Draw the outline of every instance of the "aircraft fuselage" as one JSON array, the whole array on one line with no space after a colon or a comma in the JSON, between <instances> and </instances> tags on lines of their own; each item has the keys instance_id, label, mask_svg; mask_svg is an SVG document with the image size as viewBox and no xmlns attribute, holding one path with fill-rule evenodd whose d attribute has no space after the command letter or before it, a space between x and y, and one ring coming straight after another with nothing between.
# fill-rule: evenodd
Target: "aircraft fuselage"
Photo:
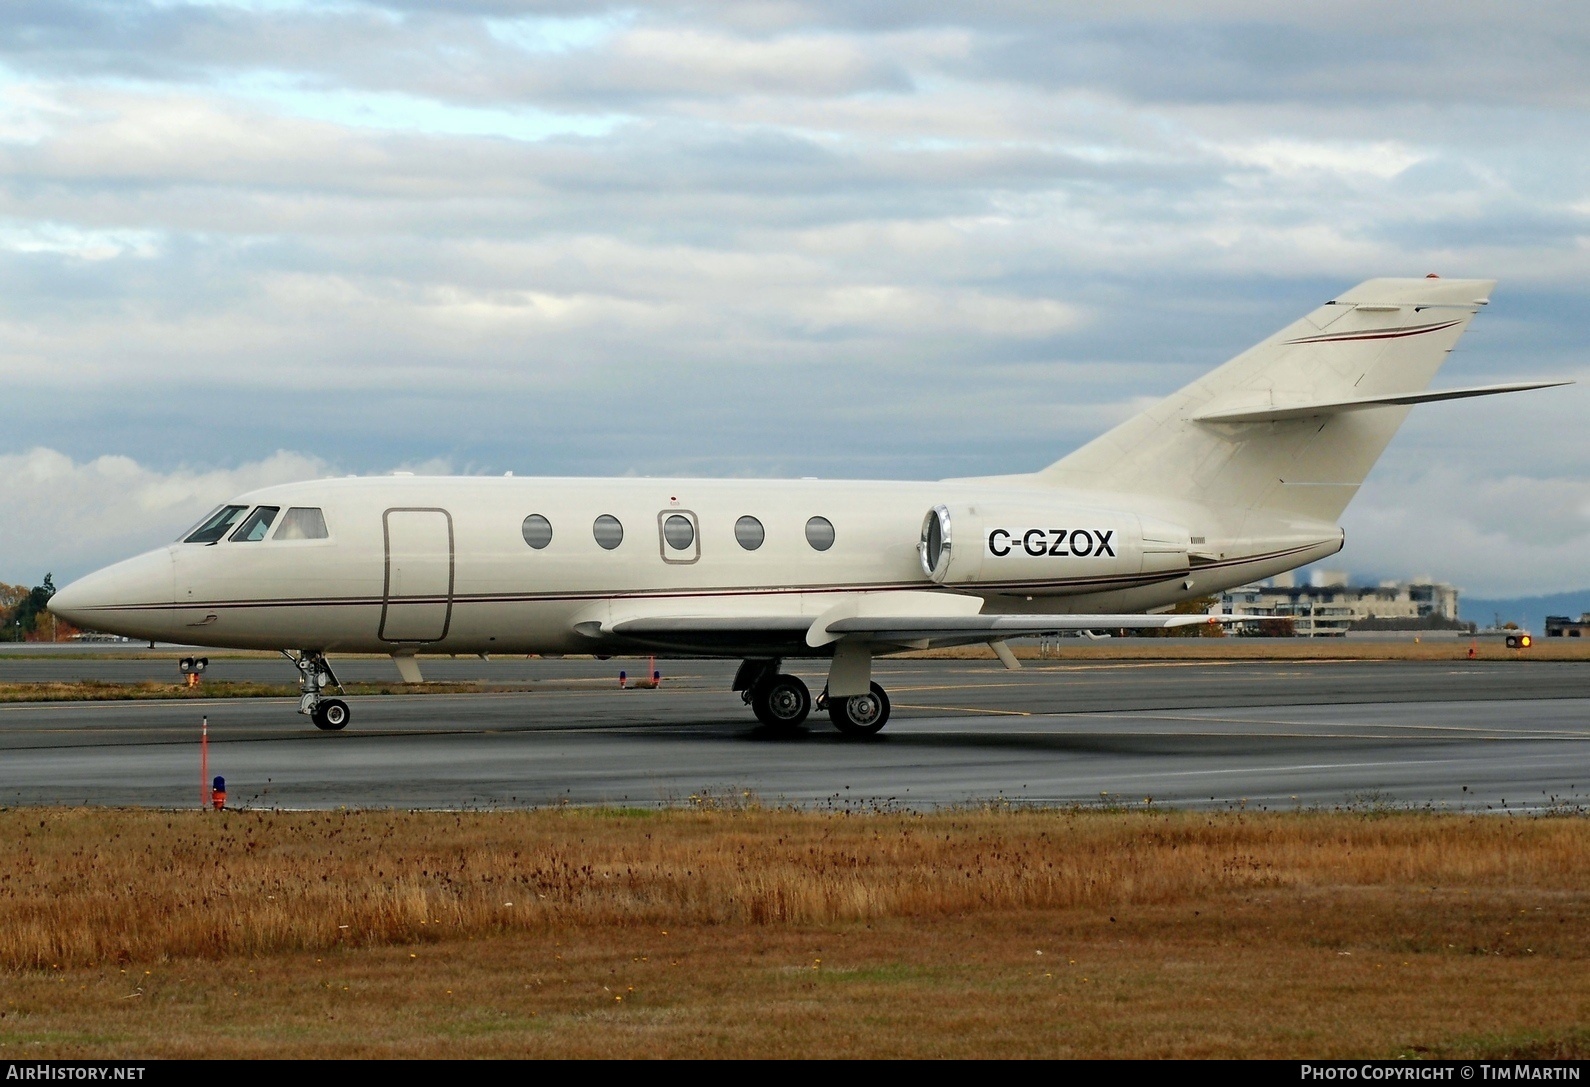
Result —
<instances>
[{"instance_id":1,"label":"aircraft fuselage","mask_svg":"<svg viewBox=\"0 0 1590 1087\"><path fill-rule=\"evenodd\" d=\"M847 595L918 590L981 598L986 612L1145 612L1287 570L1338 551L1342 534L1334 526L1276 519L1240 534L1214 510L1117 496L995 486L970 480L947 483L798 480L702 480L396 476L336 479L266 488L237 498L236 526L258 508L321 510L327 527L325 539L240 539L168 545L89 576L58 595L55 609L91 627L135 637L217 647L362 652L566 653L633 648L643 639L616 639L603 632L621 615L819 615ZM937 505L953 511L957 533L947 575L938 581L925 570L921 550L925 516ZM741 640L720 654L826 655L832 651L778 635L760 647ZM720 655L709 643L678 651Z\"/></svg>"}]
</instances>

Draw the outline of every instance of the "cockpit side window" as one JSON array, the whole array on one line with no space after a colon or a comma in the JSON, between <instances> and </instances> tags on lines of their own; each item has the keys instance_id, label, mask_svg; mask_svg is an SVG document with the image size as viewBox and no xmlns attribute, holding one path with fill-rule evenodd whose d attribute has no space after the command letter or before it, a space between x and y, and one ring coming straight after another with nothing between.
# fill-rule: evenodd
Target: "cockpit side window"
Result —
<instances>
[{"instance_id":1,"label":"cockpit side window","mask_svg":"<svg viewBox=\"0 0 1590 1087\"><path fill-rule=\"evenodd\" d=\"M326 523L321 509L312 507L291 507L283 516L280 525L272 538L276 541L325 539L329 537Z\"/></svg>"},{"instance_id":2,"label":"cockpit side window","mask_svg":"<svg viewBox=\"0 0 1590 1087\"><path fill-rule=\"evenodd\" d=\"M280 509L279 507L262 506L255 509L230 536L231 542L256 542L263 540Z\"/></svg>"},{"instance_id":3,"label":"cockpit side window","mask_svg":"<svg viewBox=\"0 0 1590 1087\"><path fill-rule=\"evenodd\" d=\"M244 505L224 505L215 511L203 521L188 535L183 539L185 543L213 544L220 540L232 527L248 508Z\"/></svg>"}]
</instances>

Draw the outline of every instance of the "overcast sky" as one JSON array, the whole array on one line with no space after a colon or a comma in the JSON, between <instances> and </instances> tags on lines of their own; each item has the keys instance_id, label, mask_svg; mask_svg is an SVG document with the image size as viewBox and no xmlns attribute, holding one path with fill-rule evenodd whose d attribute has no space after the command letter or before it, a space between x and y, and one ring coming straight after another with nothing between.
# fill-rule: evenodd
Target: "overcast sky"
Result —
<instances>
[{"instance_id":1,"label":"overcast sky","mask_svg":"<svg viewBox=\"0 0 1590 1087\"><path fill-rule=\"evenodd\" d=\"M714 474L933 478L1040 467L1366 277L1436 273L1502 281L1437 383L1590 377L1590 21L1584 4L1208 2L1201 4L1010 2L525 3L12 1L0 26L0 581L63 580L167 539L210 505L248 486L315 475L411 468L522 474ZM1417 409L1345 517L1349 547L1332 565L1377 578L1427 573L1487 596L1590 586L1590 385L1570 389Z\"/></svg>"}]
</instances>

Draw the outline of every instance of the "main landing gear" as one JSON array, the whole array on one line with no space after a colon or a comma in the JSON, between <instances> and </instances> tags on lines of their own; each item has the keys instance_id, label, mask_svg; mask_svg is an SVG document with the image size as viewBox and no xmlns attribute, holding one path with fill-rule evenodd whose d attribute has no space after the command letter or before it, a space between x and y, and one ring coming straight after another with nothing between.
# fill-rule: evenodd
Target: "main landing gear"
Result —
<instances>
[{"instance_id":1,"label":"main landing gear","mask_svg":"<svg viewBox=\"0 0 1590 1087\"><path fill-rule=\"evenodd\" d=\"M341 699L324 697L322 693L327 686L335 686L342 692L342 686L322 652L305 650L295 656L283 650L283 655L293 662L300 675L301 695L298 712L310 717L317 728L327 731L339 731L345 727L352 714L346 702Z\"/></svg>"},{"instance_id":2,"label":"main landing gear","mask_svg":"<svg viewBox=\"0 0 1590 1087\"><path fill-rule=\"evenodd\" d=\"M805 721L814 705L807 685L796 676L780 673L781 660L744 660L735 678L734 688L768 729L780 733L794 732ZM834 727L846 736L858 737L876 734L888 722L891 703L882 687L873 681L866 693L843 697L830 697L825 689L815 700L815 708L826 711Z\"/></svg>"},{"instance_id":3,"label":"main landing gear","mask_svg":"<svg viewBox=\"0 0 1590 1087\"><path fill-rule=\"evenodd\" d=\"M741 692L743 700L750 705L758 719L771 730L783 732L793 731L805 721L812 707L812 698L806 685L799 677L779 673L780 661L776 659L765 661L744 661L736 676L733 689Z\"/></svg>"},{"instance_id":4,"label":"main landing gear","mask_svg":"<svg viewBox=\"0 0 1590 1087\"><path fill-rule=\"evenodd\" d=\"M826 709L835 728L847 736L865 736L874 734L881 730L888 721L891 705L887 694L879 684L872 682L868 693L841 698L830 698L825 690L818 700L819 707Z\"/></svg>"}]
</instances>

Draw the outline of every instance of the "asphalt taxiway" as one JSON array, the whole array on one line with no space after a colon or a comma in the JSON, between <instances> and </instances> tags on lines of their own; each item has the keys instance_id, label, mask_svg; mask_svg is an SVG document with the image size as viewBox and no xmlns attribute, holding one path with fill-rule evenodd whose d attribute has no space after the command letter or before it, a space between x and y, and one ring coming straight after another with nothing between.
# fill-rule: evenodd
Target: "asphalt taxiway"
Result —
<instances>
[{"instance_id":1,"label":"asphalt taxiway","mask_svg":"<svg viewBox=\"0 0 1590 1087\"><path fill-rule=\"evenodd\" d=\"M874 672L894 699L894 714L885 732L861 743L841 737L817 714L796 737L769 736L728 689L733 662L658 661L665 680L658 690L618 689L617 671L644 672L646 661L425 659L426 679L518 684L523 690L356 697L353 722L343 733L318 733L287 699L0 703L0 804L192 805L197 800L199 719L209 718L211 772L228 778L230 802L246 806L484 808L565 803L640 805L683 803L693 796L753 793L765 802L837 807L926 807L987 802L1277 808L1392 805L1481 810L1590 806L1590 662L1270 661L1031 662L1017 673L983 661L879 661ZM115 659L0 655L0 681L174 679L174 658ZM291 683L293 672L285 660L213 658L207 678ZM344 681L395 680L389 660L339 661ZM816 689L822 673L796 668Z\"/></svg>"}]
</instances>

